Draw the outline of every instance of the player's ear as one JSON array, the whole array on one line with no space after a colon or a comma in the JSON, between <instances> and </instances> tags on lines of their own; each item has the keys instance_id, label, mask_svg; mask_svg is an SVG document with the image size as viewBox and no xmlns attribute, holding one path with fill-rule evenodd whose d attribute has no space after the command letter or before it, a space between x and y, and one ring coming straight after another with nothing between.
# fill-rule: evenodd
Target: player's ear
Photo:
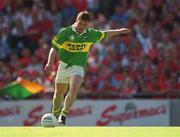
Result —
<instances>
[{"instance_id":1,"label":"player's ear","mask_svg":"<svg viewBox=\"0 0 180 137\"><path fill-rule=\"evenodd\" d=\"M91 22L89 22L88 25L88 27L95 28L94 24Z\"/></svg>"}]
</instances>

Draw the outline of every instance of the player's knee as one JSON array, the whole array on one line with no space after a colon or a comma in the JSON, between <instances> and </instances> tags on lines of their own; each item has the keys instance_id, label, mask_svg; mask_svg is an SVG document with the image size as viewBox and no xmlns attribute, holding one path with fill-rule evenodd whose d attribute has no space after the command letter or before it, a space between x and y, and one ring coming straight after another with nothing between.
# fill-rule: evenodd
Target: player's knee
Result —
<instances>
[{"instance_id":1,"label":"player's knee","mask_svg":"<svg viewBox=\"0 0 180 137\"><path fill-rule=\"evenodd\" d=\"M59 91L55 91L54 96L55 97L59 97L64 96L64 93Z\"/></svg>"},{"instance_id":2,"label":"player's knee","mask_svg":"<svg viewBox=\"0 0 180 137\"><path fill-rule=\"evenodd\" d=\"M75 93L79 92L78 91L78 87L74 85L73 87L73 84L70 88L70 92Z\"/></svg>"}]
</instances>

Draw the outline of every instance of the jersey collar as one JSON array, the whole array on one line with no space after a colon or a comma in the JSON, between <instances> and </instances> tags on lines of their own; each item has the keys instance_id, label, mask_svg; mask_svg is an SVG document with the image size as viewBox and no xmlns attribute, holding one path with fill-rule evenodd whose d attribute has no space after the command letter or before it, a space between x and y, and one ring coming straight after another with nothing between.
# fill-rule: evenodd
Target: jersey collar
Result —
<instances>
[{"instance_id":1,"label":"jersey collar","mask_svg":"<svg viewBox=\"0 0 180 137\"><path fill-rule=\"evenodd\" d=\"M83 33L79 34L76 30L74 23L71 27L73 31L79 35L84 35L82 34L86 33L87 29L86 30L85 29Z\"/></svg>"}]
</instances>

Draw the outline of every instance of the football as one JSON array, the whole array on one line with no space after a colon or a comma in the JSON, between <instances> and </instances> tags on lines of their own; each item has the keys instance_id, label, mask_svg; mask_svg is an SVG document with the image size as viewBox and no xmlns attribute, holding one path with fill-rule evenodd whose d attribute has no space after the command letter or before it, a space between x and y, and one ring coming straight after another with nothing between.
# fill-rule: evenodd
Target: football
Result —
<instances>
[{"instance_id":1,"label":"football","mask_svg":"<svg viewBox=\"0 0 180 137\"><path fill-rule=\"evenodd\" d=\"M57 126L57 120L55 116L53 114L47 113L48 114L44 114L41 119L41 126L44 127L53 127Z\"/></svg>"}]
</instances>

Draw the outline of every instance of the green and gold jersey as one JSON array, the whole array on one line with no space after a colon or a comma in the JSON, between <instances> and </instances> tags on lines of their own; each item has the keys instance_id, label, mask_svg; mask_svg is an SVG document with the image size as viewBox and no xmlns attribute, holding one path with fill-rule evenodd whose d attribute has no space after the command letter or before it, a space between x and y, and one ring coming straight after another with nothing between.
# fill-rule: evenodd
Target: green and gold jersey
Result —
<instances>
[{"instance_id":1,"label":"green and gold jersey","mask_svg":"<svg viewBox=\"0 0 180 137\"><path fill-rule=\"evenodd\" d=\"M94 43L98 42L104 38L106 34L104 33L106 32L99 31L92 28L90 28L86 29L84 33L80 34L78 34L75 30L74 26L70 26L60 30L56 36L54 38L51 43L51 45L57 49L57 51L59 59L60 60L66 63L71 65L75 65L84 67L86 63L87 59L88 53L91 47Z\"/></svg>"}]
</instances>

